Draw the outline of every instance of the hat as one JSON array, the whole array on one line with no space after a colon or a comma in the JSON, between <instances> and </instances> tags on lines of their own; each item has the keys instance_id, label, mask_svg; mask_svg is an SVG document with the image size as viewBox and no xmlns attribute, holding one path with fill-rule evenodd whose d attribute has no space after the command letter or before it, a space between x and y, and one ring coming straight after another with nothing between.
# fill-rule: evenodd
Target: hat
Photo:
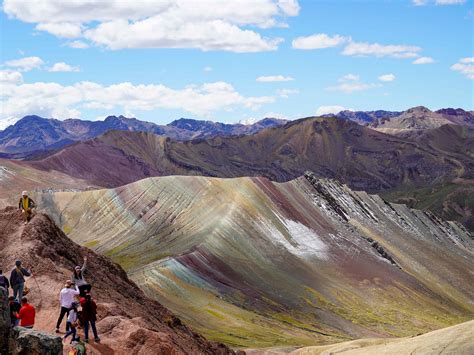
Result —
<instances>
[{"instance_id":1,"label":"hat","mask_svg":"<svg viewBox=\"0 0 474 355\"><path fill-rule=\"evenodd\" d=\"M22 196L27 196L28 194L28 192L27 191L23 191L22 194Z\"/></svg>"},{"instance_id":2,"label":"hat","mask_svg":"<svg viewBox=\"0 0 474 355\"><path fill-rule=\"evenodd\" d=\"M20 266L21 265L21 261L20 260L16 260L15 263L16 266Z\"/></svg>"},{"instance_id":3,"label":"hat","mask_svg":"<svg viewBox=\"0 0 474 355\"><path fill-rule=\"evenodd\" d=\"M76 270L81 270L81 267L80 266L76 266L75 269Z\"/></svg>"}]
</instances>

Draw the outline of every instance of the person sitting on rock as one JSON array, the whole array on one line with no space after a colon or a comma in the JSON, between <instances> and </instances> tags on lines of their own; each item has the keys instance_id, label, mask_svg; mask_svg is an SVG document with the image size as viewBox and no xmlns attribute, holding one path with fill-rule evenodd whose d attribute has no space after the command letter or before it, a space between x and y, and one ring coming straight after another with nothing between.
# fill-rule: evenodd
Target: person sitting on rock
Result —
<instances>
[{"instance_id":1,"label":"person sitting on rock","mask_svg":"<svg viewBox=\"0 0 474 355\"><path fill-rule=\"evenodd\" d=\"M7 277L3 275L3 271L4 270L0 269L0 287L4 287L6 290L6 294L9 295L9 291L10 285L9 281Z\"/></svg>"},{"instance_id":2,"label":"person sitting on rock","mask_svg":"<svg viewBox=\"0 0 474 355\"><path fill-rule=\"evenodd\" d=\"M100 338L98 336L96 327L97 315L97 306L94 300L93 301L90 294L86 294L85 297L81 298L80 302L82 307L82 319L84 323L84 341L88 343L89 335L89 326L91 327L94 335L94 339L96 343L100 342Z\"/></svg>"},{"instance_id":3,"label":"person sitting on rock","mask_svg":"<svg viewBox=\"0 0 474 355\"><path fill-rule=\"evenodd\" d=\"M56 326L56 333L59 333L59 329L65 314L68 316L74 302L75 297L79 295L80 293L76 285L75 285L73 289L71 280L67 280L65 286L60 292L60 314ZM69 330L69 325L66 321L66 332L70 331Z\"/></svg>"},{"instance_id":4,"label":"person sitting on rock","mask_svg":"<svg viewBox=\"0 0 474 355\"><path fill-rule=\"evenodd\" d=\"M79 303L75 302L73 302L68 316L67 323L67 328L69 329L65 335L64 334L63 341L64 339L65 341L68 336L72 335L72 338L71 343L76 342L74 341L79 341L79 337L75 336L77 335L78 317L78 309Z\"/></svg>"},{"instance_id":5,"label":"person sitting on rock","mask_svg":"<svg viewBox=\"0 0 474 355\"><path fill-rule=\"evenodd\" d=\"M21 210L25 220L24 224L27 225L31 218L33 213L33 209L35 209L36 205L34 201L28 196L28 192L23 190L22 195L22 196L19 201L19 209Z\"/></svg>"},{"instance_id":6,"label":"person sitting on rock","mask_svg":"<svg viewBox=\"0 0 474 355\"><path fill-rule=\"evenodd\" d=\"M21 300L21 308L19 312L15 314L16 318L20 320L20 326L23 327L32 329L34 327L35 319L35 313L36 313L35 309L32 305L28 303L27 297L23 297Z\"/></svg>"},{"instance_id":7,"label":"person sitting on rock","mask_svg":"<svg viewBox=\"0 0 474 355\"><path fill-rule=\"evenodd\" d=\"M9 304L10 314L11 326L13 327L18 325L19 321L16 316L16 314L20 311L21 307L20 303L12 296L9 296Z\"/></svg>"},{"instance_id":8,"label":"person sitting on rock","mask_svg":"<svg viewBox=\"0 0 474 355\"><path fill-rule=\"evenodd\" d=\"M22 298L25 284L25 280L24 276L31 277L31 272L21 266L21 260L16 260L15 264L15 268L11 271L10 278L10 284L13 290L13 295L19 302Z\"/></svg>"},{"instance_id":9,"label":"person sitting on rock","mask_svg":"<svg viewBox=\"0 0 474 355\"><path fill-rule=\"evenodd\" d=\"M85 257L84 255L83 267L77 266L75 267L74 272L72 276L72 282L78 287L80 292L80 297L84 297L87 291L88 293L91 289L91 285L87 283L85 279L84 278L84 273L86 269L87 259L86 255Z\"/></svg>"}]
</instances>

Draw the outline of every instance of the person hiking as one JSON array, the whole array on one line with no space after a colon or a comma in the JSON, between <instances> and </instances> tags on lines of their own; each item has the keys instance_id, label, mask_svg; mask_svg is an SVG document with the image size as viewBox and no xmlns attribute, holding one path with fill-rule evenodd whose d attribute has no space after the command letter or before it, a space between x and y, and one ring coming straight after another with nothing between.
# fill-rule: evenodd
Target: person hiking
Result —
<instances>
[{"instance_id":1,"label":"person hiking","mask_svg":"<svg viewBox=\"0 0 474 355\"><path fill-rule=\"evenodd\" d=\"M28 196L28 192L27 191L23 191L21 197L19 201L19 209L21 210L25 220L24 224L27 225L31 218L33 213L33 209L35 209L36 205L34 201Z\"/></svg>"},{"instance_id":2,"label":"person hiking","mask_svg":"<svg viewBox=\"0 0 474 355\"><path fill-rule=\"evenodd\" d=\"M24 276L30 277L32 272L26 269L21 266L21 260L16 260L15 264L15 268L11 271L10 280L10 284L13 290L13 295L19 302L22 298L25 285L25 280Z\"/></svg>"},{"instance_id":3,"label":"person hiking","mask_svg":"<svg viewBox=\"0 0 474 355\"><path fill-rule=\"evenodd\" d=\"M6 289L7 293L7 295L9 295L9 291L10 285L9 281L7 277L3 275L3 271L4 270L0 269L0 287L4 287Z\"/></svg>"},{"instance_id":4,"label":"person hiking","mask_svg":"<svg viewBox=\"0 0 474 355\"><path fill-rule=\"evenodd\" d=\"M16 318L20 320L20 326L23 327L32 329L34 325L35 321L35 313L36 313L35 309L32 305L28 303L27 297L23 297L21 300L21 304L22 304L21 308L19 312L15 314Z\"/></svg>"},{"instance_id":5,"label":"person hiking","mask_svg":"<svg viewBox=\"0 0 474 355\"><path fill-rule=\"evenodd\" d=\"M78 312L77 307L78 309L79 303L77 302L73 302L68 316L67 323L67 328L70 328L69 329L62 339L64 340L72 334L72 338L71 343L75 341L79 341L79 337L76 337L77 333L78 319Z\"/></svg>"},{"instance_id":6,"label":"person hiking","mask_svg":"<svg viewBox=\"0 0 474 355\"><path fill-rule=\"evenodd\" d=\"M89 327L91 327L93 332L95 342L100 342L100 339L97 333L96 325L97 317L97 306L94 300L92 299L90 294L86 294L85 297L81 298L80 302L82 307L82 319L84 323L84 342L88 343L89 335Z\"/></svg>"},{"instance_id":7,"label":"person hiking","mask_svg":"<svg viewBox=\"0 0 474 355\"><path fill-rule=\"evenodd\" d=\"M84 273L86 269L87 259L85 255L83 261L83 265L82 267L78 266L75 267L72 277L72 282L78 287L80 292L80 296L83 297L85 296L86 292L90 292L91 288L91 285L86 282L84 278Z\"/></svg>"},{"instance_id":8,"label":"person hiking","mask_svg":"<svg viewBox=\"0 0 474 355\"><path fill-rule=\"evenodd\" d=\"M11 326L13 327L18 325L19 321L15 315L17 313L20 311L21 307L20 303L16 300L15 300L14 296L9 296L9 302L10 314Z\"/></svg>"},{"instance_id":9,"label":"person hiking","mask_svg":"<svg viewBox=\"0 0 474 355\"><path fill-rule=\"evenodd\" d=\"M59 302L60 304L60 314L56 326L56 333L60 332L59 328L65 315L69 316L69 313L75 300L75 297L79 295L80 293L77 286L72 287L72 283L71 280L67 280L64 287L60 292ZM69 326L67 321L66 324L66 332L70 331L69 330Z\"/></svg>"}]
</instances>

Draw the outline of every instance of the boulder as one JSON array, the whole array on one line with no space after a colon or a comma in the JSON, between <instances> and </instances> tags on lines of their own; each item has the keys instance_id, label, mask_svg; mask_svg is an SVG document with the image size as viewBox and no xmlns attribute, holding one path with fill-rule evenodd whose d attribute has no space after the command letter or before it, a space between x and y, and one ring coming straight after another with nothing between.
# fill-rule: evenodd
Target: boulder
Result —
<instances>
[{"instance_id":1,"label":"boulder","mask_svg":"<svg viewBox=\"0 0 474 355\"><path fill-rule=\"evenodd\" d=\"M52 335L21 327L14 327L10 333L10 355L61 355L63 351L62 341L61 337Z\"/></svg>"}]
</instances>

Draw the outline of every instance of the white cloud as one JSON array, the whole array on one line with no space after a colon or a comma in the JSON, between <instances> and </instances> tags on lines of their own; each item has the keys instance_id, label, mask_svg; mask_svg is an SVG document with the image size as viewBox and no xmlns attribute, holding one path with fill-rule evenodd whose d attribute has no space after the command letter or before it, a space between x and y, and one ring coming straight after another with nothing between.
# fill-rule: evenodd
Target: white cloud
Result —
<instances>
[{"instance_id":1,"label":"white cloud","mask_svg":"<svg viewBox=\"0 0 474 355\"><path fill-rule=\"evenodd\" d=\"M463 4L467 1L465 0L437 0L434 2L438 5L452 5Z\"/></svg>"},{"instance_id":2,"label":"white cloud","mask_svg":"<svg viewBox=\"0 0 474 355\"><path fill-rule=\"evenodd\" d=\"M378 79L383 82L390 82L395 80L395 75L390 73L391 74L385 74L378 76Z\"/></svg>"},{"instance_id":3,"label":"white cloud","mask_svg":"<svg viewBox=\"0 0 474 355\"><path fill-rule=\"evenodd\" d=\"M320 33L305 37L298 37L292 41L292 47L296 49L308 50L313 49L321 49L326 48L335 47L351 39L349 38L338 35L330 36L324 33Z\"/></svg>"},{"instance_id":4,"label":"white cloud","mask_svg":"<svg viewBox=\"0 0 474 355\"><path fill-rule=\"evenodd\" d=\"M282 10L285 15L290 16L295 16L299 15L300 7L297 0L278 0L277 5L278 3L278 7Z\"/></svg>"},{"instance_id":5,"label":"white cloud","mask_svg":"<svg viewBox=\"0 0 474 355\"><path fill-rule=\"evenodd\" d=\"M350 81L358 81L360 78L360 76L355 74L347 74L337 80L341 82Z\"/></svg>"},{"instance_id":6,"label":"white cloud","mask_svg":"<svg viewBox=\"0 0 474 355\"><path fill-rule=\"evenodd\" d=\"M437 5L456 5L463 4L467 1L465 0L434 0L434 3ZM426 5L431 1L427 0L412 0L412 4L416 6L422 6Z\"/></svg>"},{"instance_id":7,"label":"white cloud","mask_svg":"<svg viewBox=\"0 0 474 355\"><path fill-rule=\"evenodd\" d=\"M284 82L291 81L295 80L290 76L276 75L272 76L261 76L256 79L256 81L261 82Z\"/></svg>"},{"instance_id":8,"label":"white cloud","mask_svg":"<svg viewBox=\"0 0 474 355\"><path fill-rule=\"evenodd\" d=\"M64 22L66 23L41 23L36 26L36 30L45 31L58 37L67 38L76 38L81 36L82 30L80 25L72 23Z\"/></svg>"},{"instance_id":9,"label":"white cloud","mask_svg":"<svg viewBox=\"0 0 474 355\"><path fill-rule=\"evenodd\" d=\"M282 98L289 98L290 95L294 95L299 93L299 90L297 89L278 89L277 92L278 96Z\"/></svg>"},{"instance_id":10,"label":"white cloud","mask_svg":"<svg viewBox=\"0 0 474 355\"><path fill-rule=\"evenodd\" d=\"M211 72L212 71L212 67L208 66L207 66L203 69L205 73L206 72Z\"/></svg>"},{"instance_id":11,"label":"white cloud","mask_svg":"<svg viewBox=\"0 0 474 355\"><path fill-rule=\"evenodd\" d=\"M143 110L147 111L160 108L165 109L180 109L197 115L208 116L219 110L231 110L239 107L257 111L262 105L274 102L276 98L272 96L245 96L236 91L232 85L224 82L205 83L199 86L191 85L178 90L161 85L136 85L126 82L106 86L92 82L83 81L75 84L66 86L52 82L40 82L7 86L8 90L4 90L4 85L0 88L1 96L1 119L6 119L22 117L28 114L36 114L46 117L66 118L73 117L80 117L81 109L88 108L105 109L110 110L114 109L126 112Z\"/></svg>"},{"instance_id":12,"label":"white cloud","mask_svg":"<svg viewBox=\"0 0 474 355\"><path fill-rule=\"evenodd\" d=\"M428 0L412 0L413 5L418 6L423 6L427 4L428 2Z\"/></svg>"},{"instance_id":13,"label":"white cloud","mask_svg":"<svg viewBox=\"0 0 474 355\"><path fill-rule=\"evenodd\" d=\"M52 67L47 70L50 72L79 72L80 70L81 69L77 66L72 66L64 62L57 62L59 63L55 63Z\"/></svg>"},{"instance_id":14,"label":"white cloud","mask_svg":"<svg viewBox=\"0 0 474 355\"><path fill-rule=\"evenodd\" d=\"M218 0L197 1L193 0L155 0L115 1L83 0L69 1L43 0L31 7L31 0L4 0L3 7L5 13L11 17L30 23L36 23L39 30L44 30L59 37L88 39L94 44L111 49L134 48L196 48L204 51L215 50L238 52L252 52L276 50L282 38L265 38L254 28L285 27L285 17L299 15L299 5L297 0L236 0L225 2Z\"/></svg>"},{"instance_id":15,"label":"white cloud","mask_svg":"<svg viewBox=\"0 0 474 355\"><path fill-rule=\"evenodd\" d=\"M23 77L21 73L17 71L5 70L0 70L0 83L2 86L8 84L18 84L23 82Z\"/></svg>"},{"instance_id":16,"label":"white cloud","mask_svg":"<svg viewBox=\"0 0 474 355\"><path fill-rule=\"evenodd\" d=\"M430 57L420 57L418 58L411 63L414 64L418 65L434 63L434 59Z\"/></svg>"},{"instance_id":17,"label":"white cloud","mask_svg":"<svg viewBox=\"0 0 474 355\"><path fill-rule=\"evenodd\" d=\"M327 87L326 90L331 91L339 91L347 93L351 93L357 91L362 91L370 89L381 86L381 84L371 83L366 83L360 82L360 76L355 74L347 74L337 79L340 84L333 86Z\"/></svg>"},{"instance_id":18,"label":"white cloud","mask_svg":"<svg viewBox=\"0 0 474 355\"><path fill-rule=\"evenodd\" d=\"M405 58L418 57L418 52L422 49L416 46L400 45L383 45L376 43L350 42L344 49L342 53L343 55L354 56L369 56L384 57Z\"/></svg>"},{"instance_id":19,"label":"white cloud","mask_svg":"<svg viewBox=\"0 0 474 355\"><path fill-rule=\"evenodd\" d=\"M33 69L38 68L45 63L43 61L41 58L37 57L25 57L20 59L12 60L5 62L5 65L9 67L16 68L19 70L24 71L29 71Z\"/></svg>"},{"instance_id":20,"label":"white cloud","mask_svg":"<svg viewBox=\"0 0 474 355\"><path fill-rule=\"evenodd\" d=\"M69 41L66 45L72 48L79 49L84 49L89 48L89 45L86 43L82 41L78 40L70 42Z\"/></svg>"},{"instance_id":21,"label":"white cloud","mask_svg":"<svg viewBox=\"0 0 474 355\"><path fill-rule=\"evenodd\" d=\"M474 57L468 57L464 58L461 58L458 62L451 66L451 70L457 71L464 75L469 79L474 80Z\"/></svg>"},{"instance_id":22,"label":"white cloud","mask_svg":"<svg viewBox=\"0 0 474 355\"><path fill-rule=\"evenodd\" d=\"M346 108L342 106L338 105L330 105L326 106L320 106L316 111L316 116L320 116L328 114L336 114L342 111L346 110Z\"/></svg>"}]
</instances>

